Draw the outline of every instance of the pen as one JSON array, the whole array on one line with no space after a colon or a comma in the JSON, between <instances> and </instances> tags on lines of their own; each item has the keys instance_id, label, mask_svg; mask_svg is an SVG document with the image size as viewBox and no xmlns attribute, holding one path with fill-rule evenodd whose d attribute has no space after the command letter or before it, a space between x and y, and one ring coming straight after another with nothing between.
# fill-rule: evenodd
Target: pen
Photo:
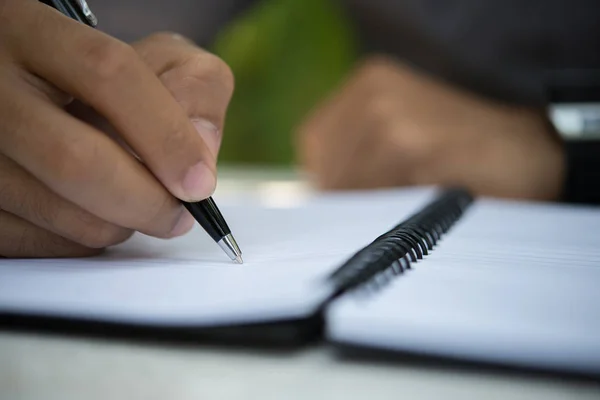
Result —
<instances>
[{"instance_id":1,"label":"pen","mask_svg":"<svg viewBox=\"0 0 600 400\"><path fill-rule=\"evenodd\" d=\"M182 202L184 206L209 235L233 261L243 264L242 254L226 222L212 197L201 201L192 203L186 202ZM69 17L82 23L92 27L96 27L98 22L96 17L90 9L85 0L39 0L43 3L56 9L60 12Z\"/></svg>"}]
</instances>

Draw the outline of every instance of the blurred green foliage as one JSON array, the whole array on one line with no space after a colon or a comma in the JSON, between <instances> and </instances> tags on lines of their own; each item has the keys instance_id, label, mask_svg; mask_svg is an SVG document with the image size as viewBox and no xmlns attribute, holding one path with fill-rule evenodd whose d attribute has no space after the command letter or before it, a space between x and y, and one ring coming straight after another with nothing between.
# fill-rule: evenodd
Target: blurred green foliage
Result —
<instances>
[{"instance_id":1,"label":"blurred green foliage","mask_svg":"<svg viewBox=\"0 0 600 400\"><path fill-rule=\"evenodd\" d=\"M218 37L213 50L229 64L235 74L236 88L228 113L222 147L219 157L219 162L269 165L274 164L289 164L294 161L293 130L313 106L339 84L357 57L357 44L351 22L344 14L343 10L334 0L263 0L224 29Z\"/></svg>"}]
</instances>

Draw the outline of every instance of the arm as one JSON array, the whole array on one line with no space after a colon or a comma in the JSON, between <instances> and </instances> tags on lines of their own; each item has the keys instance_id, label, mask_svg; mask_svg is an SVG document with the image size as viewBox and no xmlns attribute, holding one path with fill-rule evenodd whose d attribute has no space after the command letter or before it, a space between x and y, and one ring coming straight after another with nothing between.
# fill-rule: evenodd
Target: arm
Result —
<instances>
[{"instance_id":1,"label":"arm","mask_svg":"<svg viewBox=\"0 0 600 400\"><path fill-rule=\"evenodd\" d=\"M460 184L481 195L552 200L574 198L573 180L579 176L583 159L570 153L572 146L563 142L552 126L544 108L558 97L553 89L556 75L547 71L560 70L570 61L581 67L599 65L598 55L586 50L598 37L587 38L596 28L593 11L599 7L590 1L586 12L560 13L564 1L538 2L537 7L543 12L534 14L536 4L511 1L472 2L456 1L442 4L429 1L411 1L399 2L347 0L348 8L356 18L365 39L365 53L383 53L395 61L383 63L363 62L337 93L324 102L300 129L301 158L319 186L328 189L421 184ZM577 196L583 196L580 185Z\"/></svg>"}]
</instances>

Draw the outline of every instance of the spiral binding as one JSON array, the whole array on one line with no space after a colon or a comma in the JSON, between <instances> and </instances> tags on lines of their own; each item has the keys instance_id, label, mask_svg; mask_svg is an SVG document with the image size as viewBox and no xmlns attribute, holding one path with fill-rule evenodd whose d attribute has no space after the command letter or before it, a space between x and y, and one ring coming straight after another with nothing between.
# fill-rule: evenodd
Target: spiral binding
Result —
<instances>
[{"instance_id":1,"label":"spiral binding","mask_svg":"<svg viewBox=\"0 0 600 400\"><path fill-rule=\"evenodd\" d=\"M446 189L433 200L419 211L374 240L368 245L356 253L334 272L329 277L336 289L336 294L352 289L370 282L383 272L389 271L393 274L399 274L410 268L412 263L422 259L430 252L442 237L462 215L473 201L473 197L465 189Z\"/></svg>"}]
</instances>

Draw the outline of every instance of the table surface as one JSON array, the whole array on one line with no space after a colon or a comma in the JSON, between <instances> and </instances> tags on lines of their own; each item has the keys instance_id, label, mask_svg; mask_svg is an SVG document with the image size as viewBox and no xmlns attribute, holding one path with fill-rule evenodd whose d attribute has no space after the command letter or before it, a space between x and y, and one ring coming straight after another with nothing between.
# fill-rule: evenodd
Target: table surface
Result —
<instances>
[{"instance_id":1,"label":"table surface","mask_svg":"<svg viewBox=\"0 0 600 400\"><path fill-rule=\"evenodd\" d=\"M129 342L119 340L12 332L0 332L0 400L41 399L47 400L86 399L292 399L396 399L400 397L412 399L462 399L466 398L489 399L600 399L600 382L596 382L496 370L458 367L447 364L423 363L414 360L387 362L343 358L327 345L315 345L297 351L219 347L209 344L187 345ZM229 171L224 170L216 193L223 199L241 190L254 189L257 195L282 202L293 201L310 191L296 181L294 172Z\"/></svg>"},{"instance_id":2,"label":"table surface","mask_svg":"<svg viewBox=\"0 0 600 400\"><path fill-rule=\"evenodd\" d=\"M339 357L327 346L317 346L296 352L221 348L207 346L143 344L80 338L8 333L0 333L0 399L35 399L54 400L77 399L146 399L264 399L362 399L452 399L600 399L600 384L586 381L560 380L548 377L420 365L416 363L388 363L348 361Z\"/></svg>"}]
</instances>

